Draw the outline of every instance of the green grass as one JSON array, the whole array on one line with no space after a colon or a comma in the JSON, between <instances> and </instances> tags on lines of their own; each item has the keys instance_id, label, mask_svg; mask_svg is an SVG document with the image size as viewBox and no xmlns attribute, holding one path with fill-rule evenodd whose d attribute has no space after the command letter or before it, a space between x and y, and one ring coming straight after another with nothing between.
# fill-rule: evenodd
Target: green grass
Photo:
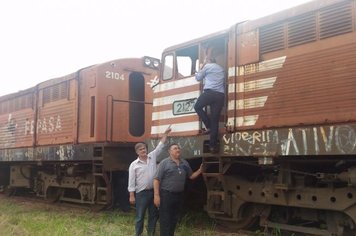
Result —
<instances>
[{"instance_id":1,"label":"green grass","mask_svg":"<svg viewBox=\"0 0 356 236\"><path fill-rule=\"evenodd\" d=\"M134 210L129 213L125 213L115 210L96 213L79 209L64 208L58 207L51 207L51 205L40 203L28 203L9 199L2 197L0 199L0 235L13 235L30 236L47 235L60 236L69 235L73 236L80 235L98 235L109 236L134 235ZM215 235L215 223L207 217L204 213L187 213L182 218L180 223L177 228L176 232L176 236L191 235L211 236ZM157 225L157 231L159 231L159 222Z\"/></svg>"}]
</instances>

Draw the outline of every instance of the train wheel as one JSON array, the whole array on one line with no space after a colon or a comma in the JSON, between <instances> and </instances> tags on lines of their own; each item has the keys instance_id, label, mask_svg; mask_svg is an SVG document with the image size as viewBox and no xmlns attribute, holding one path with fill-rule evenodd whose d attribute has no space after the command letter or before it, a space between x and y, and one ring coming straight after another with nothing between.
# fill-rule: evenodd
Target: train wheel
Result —
<instances>
[{"instance_id":1,"label":"train wheel","mask_svg":"<svg viewBox=\"0 0 356 236\"><path fill-rule=\"evenodd\" d=\"M256 214L257 210L257 209L254 205L249 203L242 204L238 211L238 219L236 220L225 220L219 219L218 218L217 223L232 230L248 229L255 225L258 219L258 215Z\"/></svg>"},{"instance_id":2,"label":"train wheel","mask_svg":"<svg viewBox=\"0 0 356 236\"><path fill-rule=\"evenodd\" d=\"M62 193L62 189L54 187L49 187L46 192L46 201L51 202L53 203L58 201Z\"/></svg>"},{"instance_id":3,"label":"train wheel","mask_svg":"<svg viewBox=\"0 0 356 236\"><path fill-rule=\"evenodd\" d=\"M343 213L337 212L328 211L326 215L327 215L327 220L328 218L327 225L328 231L333 232L334 235L347 236L352 235L356 235L356 226L354 220L349 216Z\"/></svg>"}]
</instances>

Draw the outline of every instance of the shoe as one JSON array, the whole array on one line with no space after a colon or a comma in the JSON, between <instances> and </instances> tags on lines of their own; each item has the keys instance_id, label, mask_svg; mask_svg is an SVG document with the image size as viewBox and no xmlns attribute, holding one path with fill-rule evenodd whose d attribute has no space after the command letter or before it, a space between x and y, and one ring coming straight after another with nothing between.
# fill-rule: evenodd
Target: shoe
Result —
<instances>
[{"instance_id":1,"label":"shoe","mask_svg":"<svg viewBox=\"0 0 356 236\"><path fill-rule=\"evenodd\" d=\"M210 129L202 129L200 132L200 134L205 135L210 134Z\"/></svg>"},{"instance_id":2,"label":"shoe","mask_svg":"<svg viewBox=\"0 0 356 236\"><path fill-rule=\"evenodd\" d=\"M209 148L210 152L210 153L214 154L219 153L219 148L217 147L211 147Z\"/></svg>"}]
</instances>

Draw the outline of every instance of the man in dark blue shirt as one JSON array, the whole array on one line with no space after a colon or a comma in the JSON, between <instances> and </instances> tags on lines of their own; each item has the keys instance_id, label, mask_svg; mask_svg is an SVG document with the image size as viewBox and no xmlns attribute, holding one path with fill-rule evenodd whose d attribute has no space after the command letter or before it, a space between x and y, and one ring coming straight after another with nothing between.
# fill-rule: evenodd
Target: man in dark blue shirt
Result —
<instances>
[{"instance_id":1,"label":"man in dark blue shirt","mask_svg":"<svg viewBox=\"0 0 356 236\"><path fill-rule=\"evenodd\" d=\"M170 156L162 161L159 165L153 182L154 188L154 203L159 210L160 226L160 236L173 236L178 219L183 199L183 193L185 186L186 179L196 179L202 172L202 165L197 171L193 172L188 162L180 157L181 152L180 147L174 143L170 145L168 151Z\"/></svg>"}]
</instances>

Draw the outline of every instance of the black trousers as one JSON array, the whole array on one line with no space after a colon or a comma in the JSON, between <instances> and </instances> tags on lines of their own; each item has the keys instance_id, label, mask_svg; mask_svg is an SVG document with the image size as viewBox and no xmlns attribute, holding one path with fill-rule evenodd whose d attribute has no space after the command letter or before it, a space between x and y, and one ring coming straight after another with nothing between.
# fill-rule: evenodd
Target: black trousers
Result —
<instances>
[{"instance_id":1,"label":"black trousers","mask_svg":"<svg viewBox=\"0 0 356 236\"><path fill-rule=\"evenodd\" d=\"M218 139L219 124L220 114L223 107L224 106L225 94L223 93L218 92L210 90L205 90L199 97L194 107L194 108L198 115L202 120L206 128L210 129L210 147L216 147ZM204 109L204 108L209 105L210 107L210 119L209 117Z\"/></svg>"},{"instance_id":2,"label":"black trousers","mask_svg":"<svg viewBox=\"0 0 356 236\"><path fill-rule=\"evenodd\" d=\"M182 208L183 198L183 192L179 193L175 193L169 192L165 190L161 190L160 193L160 206L159 210L160 232L160 236L174 236L175 229L179 218L180 210Z\"/></svg>"}]
</instances>

